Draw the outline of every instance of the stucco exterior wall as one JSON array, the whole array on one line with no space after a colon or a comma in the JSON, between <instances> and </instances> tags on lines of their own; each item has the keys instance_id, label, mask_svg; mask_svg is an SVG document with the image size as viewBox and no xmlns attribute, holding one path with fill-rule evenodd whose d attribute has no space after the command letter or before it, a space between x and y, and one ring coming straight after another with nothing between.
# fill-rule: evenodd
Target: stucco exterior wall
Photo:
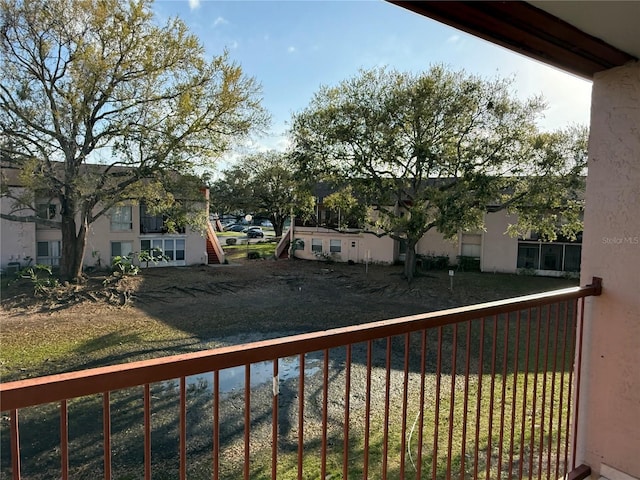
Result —
<instances>
[{"instance_id":1,"label":"stucco exterior wall","mask_svg":"<svg viewBox=\"0 0 640 480\"><path fill-rule=\"evenodd\" d=\"M36 236L36 229L34 224L30 223L13 222L8 220L0 219L0 268L6 269L10 262L20 262L22 267L26 264L25 257L32 257L35 262L36 246L35 240ZM0 201L0 208L3 213L11 213L12 203L8 200L4 198Z\"/></svg>"},{"instance_id":2,"label":"stucco exterior wall","mask_svg":"<svg viewBox=\"0 0 640 480\"><path fill-rule=\"evenodd\" d=\"M337 232L330 229L310 227L295 227L294 238L304 241L304 249L295 249L295 257L308 260L317 260L321 259L312 250L313 238L322 242L322 252L330 255L335 261L346 262L350 260L356 263L364 263L368 261L375 263L392 264L395 259L395 249L394 240L387 236L381 237L365 233L357 233ZM330 247L332 239L340 242L341 252L331 254Z\"/></svg>"},{"instance_id":3,"label":"stucco exterior wall","mask_svg":"<svg viewBox=\"0 0 640 480\"><path fill-rule=\"evenodd\" d=\"M518 220L513 216L504 211L489 213L485 215L485 231L482 236L481 271L486 272L513 273L517 272L518 239L510 236L506 232L509 225L514 223Z\"/></svg>"},{"instance_id":4,"label":"stucco exterior wall","mask_svg":"<svg viewBox=\"0 0 640 480\"><path fill-rule=\"evenodd\" d=\"M206 264L208 260L206 246L206 240L203 234L188 227L186 229L186 244L185 261L186 265Z\"/></svg>"},{"instance_id":5,"label":"stucco exterior wall","mask_svg":"<svg viewBox=\"0 0 640 480\"><path fill-rule=\"evenodd\" d=\"M417 244L416 251L417 254L443 256L448 256L452 264L456 262L456 257L460 254L459 239L446 240L436 229L432 229L424 235Z\"/></svg>"},{"instance_id":6,"label":"stucco exterior wall","mask_svg":"<svg viewBox=\"0 0 640 480\"><path fill-rule=\"evenodd\" d=\"M185 260L168 262L161 262L156 265L150 264L150 266L188 265L207 263L206 239L200 232L187 228L185 234L152 234L146 235L140 234L140 210L137 205L132 207L132 229L128 231L112 231L110 217L106 215L99 218L89 226L87 234L87 244L84 257L84 267L98 267L98 259L102 268L111 264L111 242L131 242L134 252L140 252L142 239L180 239L185 241ZM37 226L32 223L23 223L1 220L0 227L0 267L6 269L9 262L21 261L22 267L26 265L24 256L30 256L34 265L37 261L37 242L54 241L60 241L62 237L61 230L44 226ZM3 199L1 205L2 211L9 213L11 206L10 201Z\"/></svg>"},{"instance_id":7,"label":"stucco exterior wall","mask_svg":"<svg viewBox=\"0 0 640 480\"><path fill-rule=\"evenodd\" d=\"M595 276L603 277L603 294L587 300L585 311L583 382L579 419L578 463L587 463L597 475L604 464L640 479L640 276L640 84L640 62L629 65L595 75L593 86L584 236L583 241L581 284L587 284Z\"/></svg>"}]
</instances>

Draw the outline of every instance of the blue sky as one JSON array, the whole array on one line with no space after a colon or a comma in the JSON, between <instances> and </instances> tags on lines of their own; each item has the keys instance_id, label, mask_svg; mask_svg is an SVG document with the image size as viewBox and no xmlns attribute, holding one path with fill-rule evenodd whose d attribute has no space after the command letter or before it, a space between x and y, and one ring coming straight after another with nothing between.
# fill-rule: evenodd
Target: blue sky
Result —
<instances>
[{"instance_id":1,"label":"blue sky","mask_svg":"<svg viewBox=\"0 0 640 480\"><path fill-rule=\"evenodd\" d=\"M578 123L588 125L591 89L591 83L418 15L382 0L318 1L275 1L156 0L153 9L159 21L164 22L168 17L179 16L202 41L209 56L218 55L227 47L231 59L241 65L245 73L256 78L263 90L263 105L272 114L272 125L268 135L254 140L250 149L285 148L287 127L292 113L302 110L321 85L333 85L356 74L359 69L386 65L401 71L419 72L436 63L442 63L455 70L463 70L487 78L514 77L514 94L524 98L541 93L550 105L540 125L542 129L551 130Z\"/></svg>"}]
</instances>

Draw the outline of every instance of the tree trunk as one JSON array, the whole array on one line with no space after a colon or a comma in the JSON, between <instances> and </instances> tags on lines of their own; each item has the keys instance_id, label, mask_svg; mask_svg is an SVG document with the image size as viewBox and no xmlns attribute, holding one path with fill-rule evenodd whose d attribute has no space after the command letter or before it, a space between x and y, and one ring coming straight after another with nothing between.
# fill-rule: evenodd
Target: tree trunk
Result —
<instances>
[{"instance_id":1,"label":"tree trunk","mask_svg":"<svg viewBox=\"0 0 640 480\"><path fill-rule=\"evenodd\" d=\"M413 240L407 239L407 243L405 256L404 269L403 275L407 280L409 284L412 282L414 275L416 263L416 258L415 249L417 242Z\"/></svg>"},{"instance_id":2,"label":"tree trunk","mask_svg":"<svg viewBox=\"0 0 640 480\"><path fill-rule=\"evenodd\" d=\"M283 233L285 218L284 216L278 215L272 215L270 219L272 223L274 229L274 233L276 237L281 237Z\"/></svg>"},{"instance_id":3,"label":"tree trunk","mask_svg":"<svg viewBox=\"0 0 640 480\"><path fill-rule=\"evenodd\" d=\"M61 279L74 282L81 281L84 255L86 244L86 234L87 226L84 220L78 230L75 218L73 214L73 208L69 213L67 209L63 209L62 224L62 249L60 263L60 275Z\"/></svg>"}]
</instances>

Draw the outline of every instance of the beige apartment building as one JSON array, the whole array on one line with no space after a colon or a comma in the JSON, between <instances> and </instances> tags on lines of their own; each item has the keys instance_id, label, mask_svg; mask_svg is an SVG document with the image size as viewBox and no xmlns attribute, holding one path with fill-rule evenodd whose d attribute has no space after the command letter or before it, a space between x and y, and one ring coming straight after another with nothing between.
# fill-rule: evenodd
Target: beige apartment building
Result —
<instances>
[{"instance_id":1,"label":"beige apartment building","mask_svg":"<svg viewBox=\"0 0 640 480\"><path fill-rule=\"evenodd\" d=\"M207 237L200 232L188 227L170 233L165 227L162 215L153 215L146 211L143 204L127 204L112 208L107 215L102 216L89 226L87 237L87 245L84 257L84 267L103 267L111 265L113 258L147 250L158 249L162 250L167 259L157 264L149 263L149 267L156 266L181 266L208 263L207 244ZM28 222L19 222L0 219L0 267L6 272L11 272L32 264L59 265L61 253L61 243L62 235L59 229ZM35 200L35 213L40 217L53 221L60 220L60 204L55 200ZM11 200L3 197L0 201L1 213L12 213L13 204ZM16 215L33 215L33 210L18 212L13 212ZM208 208L208 204L203 201L202 208Z\"/></svg>"},{"instance_id":2,"label":"beige apartment building","mask_svg":"<svg viewBox=\"0 0 640 480\"><path fill-rule=\"evenodd\" d=\"M419 257L447 257L449 264L463 269L465 265L476 265L482 272L509 273L525 272L531 274L550 276L577 275L580 270L581 241L566 241L544 242L533 233L524 238L516 238L507 234L507 228L516 221L515 217L503 211L487 213L485 217L485 227L484 231L462 232L453 240L446 239L434 229L426 233L417 245L416 252ZM293 235L295 247L292 251L295 258L310 260L363 263L391 264L404 261L404 254L401 243L386 235L380 236L373 232L346 229L340 230L323 227L295 226Z\"/></svg>"}]
</instances>

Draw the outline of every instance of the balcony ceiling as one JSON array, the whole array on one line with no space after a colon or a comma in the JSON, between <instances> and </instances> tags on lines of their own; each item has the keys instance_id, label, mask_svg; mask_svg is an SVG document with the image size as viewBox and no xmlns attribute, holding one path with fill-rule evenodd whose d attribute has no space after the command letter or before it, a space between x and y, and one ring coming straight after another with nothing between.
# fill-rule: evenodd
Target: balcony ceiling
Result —
<instances>
[{"instance_id":1,"label":"balcony ceiling","mask_svg":"<svg viewBox=\"0 0 640 480\"><path fill-rule=\"evenodd\" d=\"M518 1L405 1L390 0L392 3L541 61L586 78L591 78L593 74L640 58L640 1L556 1L552 0Z\"/></svg>"}]
</instances>

